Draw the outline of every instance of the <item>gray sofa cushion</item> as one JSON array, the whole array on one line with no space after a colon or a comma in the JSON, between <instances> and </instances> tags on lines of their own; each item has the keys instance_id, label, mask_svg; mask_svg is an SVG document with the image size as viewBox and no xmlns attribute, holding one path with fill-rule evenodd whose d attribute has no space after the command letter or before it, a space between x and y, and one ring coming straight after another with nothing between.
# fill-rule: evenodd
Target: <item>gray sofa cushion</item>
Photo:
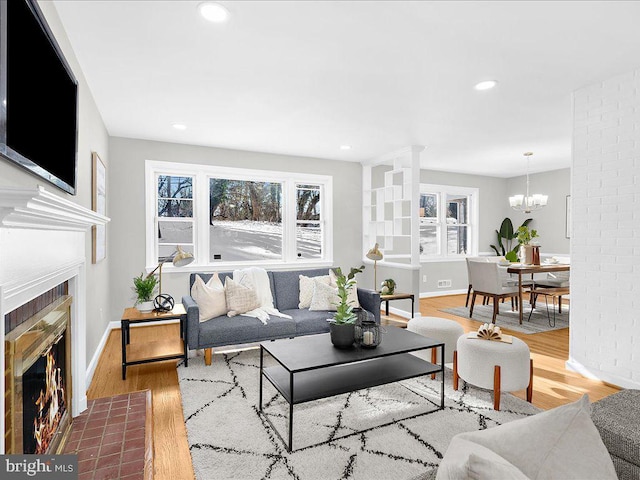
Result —
<instances>
[{"instance_id":1,"label":"gray sofa cushion","mask_svg":"<svg viewBox=\"0 0 640 480\"><path fill-rule=\"evenodd\" d=\"M242 315L234 317L220 316L207 321L200 324L199 335L199 345L218 346L258 342L271 339L292 337L296 335L296 324L293 320L272 316L267 321L267 325L264 325L259 319Z\"/></svg>"},{"instance_id":2,"label":"gray sofa cushion","mask_svg":"<svg viewBox=\"0 0 640 480\"><path fill-rule=\"evenodd\" d=\"M326 320L332 318L335 312L325 311L311 311L307 309L291 309L281 312L292 316L295 323L297 335L305 335L329 332L329 324Z\"/></svg>"},{"instance_id":3,"label":"gray sofa cushion","mask_svg":"<svg viewBox=\"0 0 640 480\"><path fill-rule=\"evenodd\" d=\"M299 275L304 275L310 277L327 275L329 271L328 267L323 269L298 270L294 271L276 271L270 272L273 279L273 283L272 292L274 296L275 307L282 312L286 310L297 309L299 304Z\"/></svg>"},{"instance_id":4,"label":"gray sofa cushion","mask_svg":"<svg viewBox=\"0 0 640 480\"><path fill-rule=\"evenodd\" d=\"M640 390L628 389L604 398L592 404L592 419L598 429L604 443L611 454L633 464L640 466Z\"/></svg>"}]
</instances>

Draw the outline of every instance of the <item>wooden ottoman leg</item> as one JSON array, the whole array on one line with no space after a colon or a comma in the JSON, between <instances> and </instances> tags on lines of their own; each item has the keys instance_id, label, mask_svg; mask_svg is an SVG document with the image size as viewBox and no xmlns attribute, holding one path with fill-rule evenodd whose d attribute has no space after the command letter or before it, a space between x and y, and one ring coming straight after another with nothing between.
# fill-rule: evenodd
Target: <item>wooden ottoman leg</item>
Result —
<instances>
[{"instance_id":1,"label":"wooden ottoman leg","mask_svg":"<svg viewBox=\"0 0 640 480\"><path fill-rule=\"evenodd\" d=\"M432 348L431 351L431 363L435 365L436 363L437 365L437 352L436 348ZM431 379L434 380L435 380L436 376L435 372L431 375Z\"/></svg>"},{"instance_id":2,"label":"wooden ottoman leg","mask_svg":"<svg viewBox=\"0 0 640 480\"><path fill-rule=\"evenodd\" d=\"M206 348L205 350L204 348L204 353L205 365L210 366L212 363L212 348Z\"/></svg>"},{"instance_id":3,"label":"wooden ottoman leg","mask_svg":"<svg viewBox=\"0 0 640 480\"><path fill-rule=\"evenodd\" d=\"M494 368L494 410L499 411L500 409L500 397L501 373L500 366L496 365Z\"/></svg>"},{"instance_id":4,"label":"wooden ottoman leg","mask_svg":"<svg viewBox=\"0 0 640 480\"><path fill-rule=\"evenodd\" d=\"M527 388L527 400L530 404L532 402L533 386L533 359L530 359L530 380L529 384Z\"/></svg>"},{"instance_id":5,"label":"wooden ottoman leg","mask_svg":"<svg viewBox=\"0 0 640 480\"><path fill-rule=\"evenodd\" d=\"M456 349L453 353L453 386L454 390L458 391L458 382L457 361L457 351Z\"/></svg>"}]
</instances>

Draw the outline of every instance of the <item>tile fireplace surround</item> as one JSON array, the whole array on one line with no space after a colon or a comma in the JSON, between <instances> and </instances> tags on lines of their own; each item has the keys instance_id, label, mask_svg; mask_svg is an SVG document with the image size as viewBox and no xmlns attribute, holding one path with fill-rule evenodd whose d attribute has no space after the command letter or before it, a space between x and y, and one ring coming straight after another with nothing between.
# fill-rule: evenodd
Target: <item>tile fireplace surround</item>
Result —
<instances>
[{"instance_id":1,"label":"tile fireplace surround","mask_svg":"<svg viewBox=\"0 0 640 480\"><path fill-rule=\"evenodd\" d=\"M71 409L74 418L87 408L86 389L86 269L87 254L85 248L88 233L92 225L105 225L110 219L50 192L39 186L34 188L22 188L0 187L0 314L3 320L6 314L67 280L70 293L74 300L71 307L72 392ZM3 327L0 331L0 369L5 372L5 336ZM3 383L0 398L0 411L5 412L5 388ZM0 452L4 453L4 434L0 438ZM5 431L4 416L0 416L1 432Z\"/></svg>"}]
</instances>

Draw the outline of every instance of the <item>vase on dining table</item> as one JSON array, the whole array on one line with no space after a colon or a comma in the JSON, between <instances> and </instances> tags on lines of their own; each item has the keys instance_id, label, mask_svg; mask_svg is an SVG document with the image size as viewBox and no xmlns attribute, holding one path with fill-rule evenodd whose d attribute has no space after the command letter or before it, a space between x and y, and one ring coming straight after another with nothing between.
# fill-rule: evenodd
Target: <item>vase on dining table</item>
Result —
<instances>
[{"instance_id":1,"label":"vase on dining table","mask_svg":"<svg viewBox=\"0 0 640 480\"><path fill-rule=\"evenodd\" d=\"M519 257L521 263L527 265L533 265L533 246L528 244L520 244Z\"/></svg>"}]
</instances>

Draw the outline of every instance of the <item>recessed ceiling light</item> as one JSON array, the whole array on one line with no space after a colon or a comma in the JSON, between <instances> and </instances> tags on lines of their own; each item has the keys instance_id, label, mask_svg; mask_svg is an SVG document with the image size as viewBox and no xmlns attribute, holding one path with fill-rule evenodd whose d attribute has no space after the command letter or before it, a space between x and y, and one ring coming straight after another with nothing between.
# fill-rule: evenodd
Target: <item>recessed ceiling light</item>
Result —
<instances>
[{"instance_id":1,"label":"recessed ceiling light","mask_svg":"<svg viewBox=\"0 0 640 480\"><path fill-rule=\"evenodd\" d=\"M186 130L187 128L187 126L183 124L178 123L174 123L173 125L172 123L173 128L177 129L178 130Z\"/></svg>"},{"instance_id":2,"label":"recessed ceiling light","mask_svg":"<svg viewBox=\"0 0 640 480\"><path fill-rule=\"evenodd\" d=\"M474 88L479 91L492 89L496 86L498 82L494 80L486 80L488 81L483 81L476 84Z\"/></svg>"},{"instance_id":3,"label":"recessed ceiling light","mask_svg":"<svg viewBox=\"0 0 640 480\"><path fill-rule=\"evenodd\" d=\"M341 145L340 148L342 150L351 150L352 147L349 145Z\"/></svg>"},{"instance_id":4,"label":"recessed ceiling light","mask_svg":"<svg viewBox=\"0 0 640 480\"><path fill-rule=\"evenodd\" d=\"M208 21L216 23L222 23L228 20L229 16L229 11L225 7L220 4L213 2L206 2L198 4L198 10L201 16Z\"/></svg>"}]
</instances>

